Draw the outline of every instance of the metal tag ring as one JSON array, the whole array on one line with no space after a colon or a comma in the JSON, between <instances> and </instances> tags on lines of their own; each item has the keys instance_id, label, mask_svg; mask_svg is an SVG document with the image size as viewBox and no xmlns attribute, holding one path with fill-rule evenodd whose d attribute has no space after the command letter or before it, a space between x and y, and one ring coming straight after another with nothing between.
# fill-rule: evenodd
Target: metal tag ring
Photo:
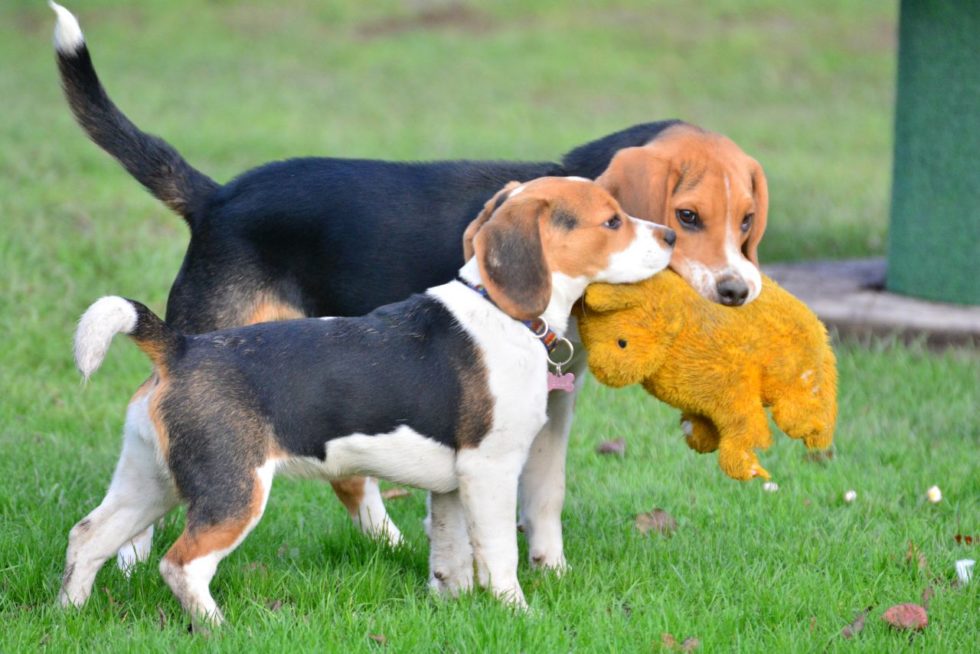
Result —
<instances>
[{"instance_id":1,"label":"metal tag ring","mask_svg":"<svg viewBox=\"0 0 980 654\"><path fill-rule=\"evenodd\" d=\"M563 337L556 342L556 346L553 351L548 353L548 359L551 364L560 370L564 366L570 362L573 358L575 353L574 347L570 341ZM568 346L569 353L566 359L560 362L556 361L552 358L553 352L563 343Z\"/></svg>"},{"instance_id":2,"label":"metal tag ring","mask_svg":"<svg viewBox=\"0 0 980 654\"><path fill-rule=\"evenodd\" d=\"M535 337L540 339L547 335L550 329L550 326L544 318L538 318L541 322L542 326L540 331L532 331L532 333Z\"/></svg>"}]
</instances>

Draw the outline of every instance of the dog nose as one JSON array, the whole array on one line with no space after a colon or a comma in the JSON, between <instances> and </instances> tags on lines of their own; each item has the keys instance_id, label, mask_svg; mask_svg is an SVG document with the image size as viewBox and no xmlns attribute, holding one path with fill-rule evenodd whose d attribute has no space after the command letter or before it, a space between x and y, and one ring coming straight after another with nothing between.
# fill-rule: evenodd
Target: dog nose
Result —
<instances>
[{"instance_id":1,"label":"dog nose","mask_svg":"<svg viewBox=\"0 0 980 654\"><path fill-rule=\"evenodd\" d=\"M744 304L749 292L748 286L745 281L737 277L726 277L717 282L717 290L720 303L726 306L739 306Z\"/></svg>"},{"instance_id":2,"label":"dog nose","mask_svg":"<svg viewBox=\"0 0 980 654\"><path fill-rule=\"evenodd\" d=\"M676 233L671 229L667 229L665 233L663 238L665 243L669 246L674 246L676 239Z\"/></svg>"}]
</instances>

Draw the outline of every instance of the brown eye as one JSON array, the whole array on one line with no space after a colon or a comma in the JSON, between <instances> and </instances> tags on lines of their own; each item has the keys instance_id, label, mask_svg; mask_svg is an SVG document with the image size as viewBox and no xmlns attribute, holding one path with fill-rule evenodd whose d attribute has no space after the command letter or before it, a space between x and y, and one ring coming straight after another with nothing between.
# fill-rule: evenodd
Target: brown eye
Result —
<instances>
[{"instance_id":1,"label":"brown eye","mask_svg":"<svg viewBox=\"0 0 980 654\"><path fill-rule=\"evenodd\" d=\"M740 229L744 233L748 232L751 227L754 218L754 214L750 213L746 214L741 223Z\"/></svg>"},{"instance_id":2,"label":"brown eye","mask_svg":"<svg viewBox=\"0 0 980 654\"><path fill-rule=\"evenodd\" d=\"M622 219L617 215L615 215L603 223L603 227L605 227L609 229L616 230L620 228L622 224Z\"/></svg>"},{"instance_id":3,"label":"brown eye","mask_svg":"<svg viewBox=\"0 0 980 654\"><path fill-rule=\"evenodd\" d=\"M618 345L621 349L625 349L627 347L628 343L625 339L619 339L617 343L618 343Z\"/></svg>"},{"instance_id":4,"label":"brown eye","mask_svg":"<svg viewBox=\"0 0 980 654\"><path fill-rule=\"evenodd\" d=\"M677 209L675 212L675 216L682 227L688 230L697 230L702 228L703 224L697 212L686 209Z\"/></svg>"}]
</instances>

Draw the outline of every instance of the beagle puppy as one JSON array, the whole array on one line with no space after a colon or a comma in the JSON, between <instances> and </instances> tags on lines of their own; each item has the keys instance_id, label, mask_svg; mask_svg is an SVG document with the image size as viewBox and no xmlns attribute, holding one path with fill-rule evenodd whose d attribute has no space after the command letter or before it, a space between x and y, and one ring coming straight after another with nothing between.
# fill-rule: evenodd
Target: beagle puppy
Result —
<instances>
[{"instance_id":1,"label":"beagle puppy","mask_svg":"<svg viewBox=\"0 0 980 654\"><path fill-rule=\"evenodd\" d=\"M672 227L678 235L670 267L707 299L729 306L739 306L757 298L762 287L758 256L758 247L766 227L768 208L767 182L761 166L728 138L684 123L667 127L647 144L620 149L596 181L613 195L629 214Z\"/></svg>"},{"instance_id":2,"label":"beagle puppy","mask_svg":"<svg viewBox=\"0 0 980 654\"><path fill-rule=\"evenodd\" d=\"M195 168L164 140L142 131L117 108L101 84L77 20L68 10L52 2L57 18L54 39L58 69L69 106L86 133L155 196L187 221L191 241L169 294L165 320L184 333L200 333L248 324L323 315L356 316L451 280L464 262L458 240L489 197L510 180L525 181L544 176L598 177L634 216L675 228L678 240L672 267L709 299L732 305L752 300L757 292L756 250L766 223L765 178L760 167L727 140L672 119L636 125L579 146L555 162L474 161L406 162L310 157L267 163L221 185ZM522 519L532 565L560 570L565 566L560 519L564 496L564 464L575 396L552 392L548 410L549 420L536 442L520 485ZM355 523L366 533L398 543L401 533L388 517L375 480L357 477L330 481ZM124 570L150 555L152 525L121 547L117 561ZM586 362L580 352L568 365L582 379Z\"/></svg>"},{"instance_id":3,"label":"beagle puppy","mask_svg":"<svg viewBox=\"0 0 980 654\"><path fill-rule=\"evenodd\" d=\"M358 318L306 319L266 323L196 335L183 334L135 301L110 296L98 300L83 314L75 337L75 360L86 379L98 368L115 333L127 333L153 363L153 373L128 408L121 456L104 501L71 529L60 599L64 606L81 606L89 597L97 569L125 543L180 503L187 504L187 526L160 562L160 572L191 617L220 624L223 616L208 588L220 561L236 548L261 519L276 472L290 472L332 480L355 475L377 476L431 490L431 586L452 595L472 587L474 561L479 583L510 604L526 605L517 576L518 553L515 519L519 477L534 438L546 421L549 352L544 344L563 337L572 307L592 281L637 282L667 267L674 238L672 230L627 216L609 194L588 179L545 178L504 188L486 206L466 235L474 256L459 271L459 278Z\"/></svg>"}]
</instances>

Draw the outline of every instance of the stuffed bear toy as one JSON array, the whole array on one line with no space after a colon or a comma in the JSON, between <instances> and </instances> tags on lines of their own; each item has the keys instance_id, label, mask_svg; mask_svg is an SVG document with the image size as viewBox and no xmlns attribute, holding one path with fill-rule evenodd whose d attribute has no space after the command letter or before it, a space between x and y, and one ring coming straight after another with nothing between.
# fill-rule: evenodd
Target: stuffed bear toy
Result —
<instances>
[{"instance_id":1,"label":"stuffed bear toy","mask_svg":"<svg viewBox=\"0 0 980 654\"><path fill-rule=\"evenodd\" d=\"M733 479L770 478L760 463L753 449L768 447L772 439L764 407L770 407L774 421L788 436L802 440L811 449L827 449L832 441L837 411L835 358L824 326L806 306L764 275L761 295L747 306L727 307L706 300L674 272L667 270L642 283L627 285L594 284L588 288L578 314L579 328L593 374L604 384L617 387L640 382L654 397L682 410L681 423L688 446L699 452L719 451L719 466Z\"/></svg>"}]
</instances>

